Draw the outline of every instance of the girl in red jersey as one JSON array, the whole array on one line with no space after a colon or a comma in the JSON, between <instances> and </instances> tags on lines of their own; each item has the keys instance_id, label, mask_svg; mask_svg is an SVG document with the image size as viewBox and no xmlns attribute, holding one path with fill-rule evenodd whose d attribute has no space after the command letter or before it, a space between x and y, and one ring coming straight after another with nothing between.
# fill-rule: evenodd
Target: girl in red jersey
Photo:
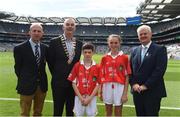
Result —
<instances>
[{"instance_id":1,"label":"girl in red jersey","mask_svg":"<svg viewBox=\"0 0 180 117\"><path fill-rule=\"evenodd\" d=\"M68 80L72 81L72 85L74 90L76 94L75 99L74 111L76 116L85 116L83 115L90 116L95 116L97 112L96 101L96 97L100 84L99 74L98 67L95 62L95 61L92 60L92 58L94 50L94 46L92 44L86 43L88 44L84 44L82 48L82 52L84 57L82 61L76 63L72 70L70 76L69 74Z\"/></svg>"},{"instance_id":2,"label":"girl in red jersey","mask_svg":"<svg viewBox=\"0 0 180 117\"><path fill-rule=\"evenodd\" d=\"M110 51L110 52L103 56L100 66L101 66L101 70L100 75L102 84L101 91L101 97L103 101L105 104L106 112L106 116L112 116L113 109L113 105L115 108L114 112L115 116L122 116L122 111L123 103L127 102L128 99L127 94L129 81L129 77L128 77L131 72L129 60L127 55L123 54L123 52L119 50L121 42L121 37L118 35L113 34L108 37L108 44Z\"/></svg>"}]
</instances>

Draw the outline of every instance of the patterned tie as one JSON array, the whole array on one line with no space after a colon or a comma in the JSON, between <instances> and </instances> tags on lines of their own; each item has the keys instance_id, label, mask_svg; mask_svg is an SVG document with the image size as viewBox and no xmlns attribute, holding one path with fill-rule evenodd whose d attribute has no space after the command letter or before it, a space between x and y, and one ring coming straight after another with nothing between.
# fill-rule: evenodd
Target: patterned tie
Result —
<instances>
[{"instance_id":1,"label":"patterned tie","mask_svg":"<svg viewBox=\"0 0 180 117\"><path fill-rule=\"evenodd\" d=\"M37 43L35 46L35 55L37 64L39 67L40 62L40 58L39 49L38 51L39 45Z\"/></svg>"},{"instance_id":2,"label":"patterned tie","mask_svg":"<svg viewBox=\"0 0 180 117\"><path fill-rule=\"evenodd\" d=\"M147 47L142 47L141 56L141 63L142 63L147 50Z\"/></svg>"}]
</instances>

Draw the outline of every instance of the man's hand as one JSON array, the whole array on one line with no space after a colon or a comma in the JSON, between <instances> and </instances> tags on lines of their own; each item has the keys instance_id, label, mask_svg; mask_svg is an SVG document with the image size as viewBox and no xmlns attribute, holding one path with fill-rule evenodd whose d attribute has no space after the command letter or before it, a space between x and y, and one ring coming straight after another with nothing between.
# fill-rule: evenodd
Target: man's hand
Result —
<instances>
[{"instance_id":1,"label":"man's hand","mask_svg":"<svg viewBox=\"0 0 180 117\"><path fill-rule=\"evenodd\" d=\"M140 91L144 91L148 89L147 88L145 85L141 85L139 88Z\"/></svg>"},{"instance_id":2,"label":"man's hand","mask_svg":"<svg viewBox=\"0 0 180 117\"><path fill-rule=\"evenodd\" d=\"M134 84L132 88L133 88L133 91L140 93L140 85L138 84Z\"/></svg>"}]
</instances>

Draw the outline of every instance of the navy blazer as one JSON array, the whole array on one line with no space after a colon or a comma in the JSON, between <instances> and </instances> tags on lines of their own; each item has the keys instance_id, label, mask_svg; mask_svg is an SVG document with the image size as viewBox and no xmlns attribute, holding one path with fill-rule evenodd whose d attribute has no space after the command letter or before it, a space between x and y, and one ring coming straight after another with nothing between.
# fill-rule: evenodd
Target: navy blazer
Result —
<instances>
[{"instance_id":1,"label":"navy blazer","mask_svg":"<svg viewBox=\"0 0 180 117\"><path fill-rule=\"evenodd\" d=\"M149 95L150 96L159 97L157 98L166 97L166 91L163 77L165 73L167 66L167 52L165 47L163 46L158 45L152 42L148 50L145 55L143 62L141 62L141 51L142 47L141 45L134 49L131 54L130 60L131 64L132 74L130 77L130 84L131 86L137 83L141 85L143 84L149 89L143 92Z\"/></svg>"},{"instance_id":2,"label":"navy blazer","mask_svg":"<svg viewBox=\"0 0 180 117\"><path fill-rule=\"evenodd\" d=\"M38 85L39 85L42 91L46 93L48 85L47 80L47 76L45 70L46 63L47 49L47 45L41 43L40 45L41 55L39 68L36 62L36 58L34 54L31 46L29 40L15 46L14 50L14 54L15 64L14 66L16 75L18 79L17 86L16 88L18 93L24 95L32 95L36 90Z\"/></svg>"}]
</instances>

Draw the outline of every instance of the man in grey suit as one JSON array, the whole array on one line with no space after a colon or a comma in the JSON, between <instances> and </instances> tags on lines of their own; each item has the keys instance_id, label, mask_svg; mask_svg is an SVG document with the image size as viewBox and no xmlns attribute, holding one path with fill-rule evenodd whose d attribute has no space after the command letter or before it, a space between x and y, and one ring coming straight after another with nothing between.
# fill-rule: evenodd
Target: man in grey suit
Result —
<instances>
[{"instance_id":1,"label":"man in grey suit","mask_svg":"<svg viewBox=\"0 0 180 117\"><path fill-rule=\"evenodd\" d=\"M141 25L137 30L139 40L141 44L141 45L134 49L131 54L131 59L130 57L131 64L132 74L130 78L130 84L132 89L133 99L135 106L137 116L158 116L160 108L161 100L164 97L166 97L166 91L163 77L165 73L167 65L167 52L165 47L163 46L158 45L151 41L152 36L152 32L150 27L147 25Z\"/></svg>"},{"instance_id":2,"label":"man in grey suit","mask_svg":"<svg viewBox=\"0 0 180 117\"><path fill-rule=\"evenodd\" d=\"M41 39L43 35L43 28L40 24L36 23L35 23L30 26L29 36L30 34L30 39L18 45L14 48L14 52L15 66L14 65L16 75L17 77L17 88L16 86L17 91L20 95L21 116L29 116L32 103L32 101L34 102L33 109L33 116L41 116L44 102L47 90L47 76L45 70L46 63L47 45L44 44L40 42Z\"/></svg>"}]
</instances>

